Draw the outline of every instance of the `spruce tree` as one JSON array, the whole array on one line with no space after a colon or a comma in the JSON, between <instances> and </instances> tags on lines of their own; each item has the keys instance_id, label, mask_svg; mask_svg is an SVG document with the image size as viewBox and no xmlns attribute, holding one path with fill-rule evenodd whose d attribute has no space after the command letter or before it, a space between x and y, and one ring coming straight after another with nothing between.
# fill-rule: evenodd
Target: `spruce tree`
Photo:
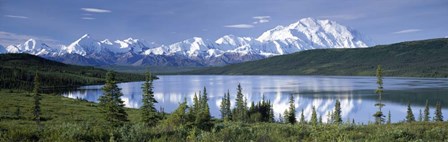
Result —
<instances>
[{"instance_id":1,"label":"spruce tree","mask_svg":"<svg viewBox=\"0 0 448 142\"><path fill-rule=\"evenodd\" d=\"M227 93L224 93L224 95L221 102L220 106L220 110L222 118L224 121L228 121L228 117L229 117L227 110Z\"/></svg>"},{"instance_id":2,"label":"spruce tree","mask_svg":"<svg viewBox=\"0 0 448 142\"><path fill-rule=\"evenodd\" d=\"M419 114L418 121L421 122L423 121L423 118L421 109L419 109Z\"/></svg>"},{"instance_id":3,"label":"spruce tree","mask_svg":"<svg viewBox=\"0 0 448 142\"><path fill-rule=\"evenodd\" d=\"M406 122L410 122L408 123L413 122L415 122L415 118L413 112L412 113L412 109L409 102L408 104L407 111Z\"/></svg>"},{"instance_id":4,"label":"spruce tree","mask_svg":"<svg viewBox=\"0 0 448 142\"><path fill-rule=\"evenodd\" d=\"M342 123L341 111L340 102L339 100L336 100L335 107L333 112L333 116L332 120L333 118L333 123L340 124Z\"/></svg>"},{"instance_id":5,"label":"spruce tree","mask_svg":"<svg viewBox=\"0 0 448 142\"><path fill-rule=\"evenodd\" d=\"M209 130L209 127L210 129L212 124L211 121L211 117L208 102L207 92L205 86L203 92L202 96L199 101L200 105L199 104L200 109L196 112L195 123L198 128L205 130Z\"/></svg>"},{"instance_id":6,"label":"spruce tree","mask_svg":"<svg viewBox=\"0 0 448 142\"><path fill-rule=\"evenodd\" d=\"M443 120L442 110L441 103L439 102L436 103L436 108L435 112L434 121L438 122L442 122Z\"/></svg>"},{"instance_id":7,"label":"spruce tree","mask_svg":"<svg viewBox=\"0 0 448 142\"><path fill-rule=\"evenodd\" d=\"M159 119L157 115L157 111L155 108L155 103L157 103L157 102L154 97L153 86L153 81L152 76L150 72L147 72L145 81L142 86L142 93L143 91L142 98L143 104L140 109L141 111L142 122L146 125L149 126L155 126L157 123Z\"/></svg>"},{"instance_id":8,"label":"spruce tree","mask_svg":"<svg viewBox=\"0 0 448 142\"><path fill-rule=\"evenodd\" d=\"M236 102L236 106L232 114L233 114L234 119L232 120L239 121L243 122L247 120L246 118L247 116L247 111L246 107L247 107L244 100L244 96L242 92L242 89L240 84L239 83L237 89Z\"/></svg>"},{"instance_id":9,"label":"spruce tree","mask_svg":"<svg viewBox=\"0 0 448 142\"><path fill-rule=\"evenodd\" d=\"M227 118L229 121L232 117L231 107L230 94L230 93L228 89L227 96L225 105L226 113L227 111L226 116L227 114Z\"/></svg>"},{"instance_id":10,"label":"spruce tree","mask_svg":"<svg viewBox=\"0 0 448 142\"><path fill-rule=\"evenodd\" d=\"M43 128L42 127L40 123L41 119L41 105L40 107L42 97L40 93L40 87L41 87L39 74L37 72L34 77L34 81L33 96L34 100L33 113L34 117L33 120L36 121L37 126L39 131Z\"/></svg>"},{"instance_id":11,"label":"spruce tree","mask_svg":"<svg viewBox=\"0 0 448 142\"><path fill-rule=\"evenodd\" d=\"M373 115L375 118L375 124L380 124L384 122L384 114L382 112L382 107L385 105L382 103L383 85L383 78L381 65L378 65L377 68L376 74L377 78L377 82L378 86L375 92L377 95L378 93L378 102L374 105L378 107L378 111Z\"/></svg>"},{"instance_id":12,"label":"spruce tree","mask_svg":"<svg viewBox=\"0 0 448 142\"><path fill-rule=\"evenodd\" d=\"M288 111L287 110L288 114L287 119L288 123L293 124L295 124L297 122L295 114L295 102L294 97L291 93L289 101L290 105Z\"/></svg>"},{"instance_id":13,"label":"spruce tree","mask_svg":"<svg viewBox=\"0 0 448 142\"><path fill-rule=\"evenodd\" d=\"M313 105L312 110L311 120L310 120L312 125L315 126L316 126L318 122L317 117L317 113L315 108Z\"/></svg>"},{"instance_id":14,"label":"spruce tree","mask_svg":"<svg viewBox=\"0 0 448 142\"><path fill-rule=\"evenodd\" d=\"M323 124L322 115L319 115L319 119L318 122L319 124Z\"/></svg>"},{"instance_id":15,"label":"spruce tree","mask_svg":"<svg viewBox=\"0 0 448 142\"><path fill-rule=\"evenodd\" d=\"M391 124L391 114L389 109L387 119L387 124Z\"/></svg>"},{"instance_id":16,"label":"spruce tree","mask_svg":"<svg viewBox=\"0 0 448 142\"><path fill-rule=\"evenodd\" d=\"M124 108L124 103L121 99L120 97L122 96L121 90L117 85L115 79L115 73L109 71L106 75L106 82L104 86L102 87L103 93L103 94L99 99L99 107L101 112L105 114L105 118L107 122L108 122L113 126L120 126L124 124L126 122L128 122L127 115Z\"/></svg>"},{"instance_id":17,"label":"spruce tree","mask_svg":"<svg viewBox=\"0 0 448 142\"><path fill-rule=\"evenodd\" d=\"M426 102L424 112L424 116L423 121L427 122L430 121L430 118L429 113L430 115L429 103L427 99Z\"/></svg>"},{"instance_id":18,"label":"spruce tree","mask_svg":"<svg viewBox=\"0 0 448 142\"><path fill-rule=\"evenodd\" d=\"M301 125L302 124L306 124L306 122L304 114L304 110L302 109L300 120Z\"/></svg>"}]
</instances>

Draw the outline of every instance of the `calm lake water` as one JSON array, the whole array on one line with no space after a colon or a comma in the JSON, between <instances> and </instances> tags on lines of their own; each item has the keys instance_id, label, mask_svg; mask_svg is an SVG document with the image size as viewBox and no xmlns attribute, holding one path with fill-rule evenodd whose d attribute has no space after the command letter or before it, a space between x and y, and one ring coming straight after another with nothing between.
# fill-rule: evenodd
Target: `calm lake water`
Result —
<instances>
[{"instance_id":1,"label":"calm lake water","mask_svg":"<svg viewBox=\"0 0 448 142\"><path fill-rule=\"evenodd\" d=\"M241 83L243 89L243 93L248 100L248 102L261 100L263 95L273 103L276 117L284 112L288 107L289 95L294 95L296 99L296 114L298 120L302 109L307 120L311 118L311 109L313 105L317 108L318 116L322 116L322 120L326 122L328 112L334 109L335 100L340 100L342 111L343 121L355 119L356 123L366 123L374 121L373 116L377 109L374 105L376 102L377 96L374 92L377 86L375 77L330 76L232 76L210 75L159 75L160 79L154 81L154 87L155 97L158 103L156 108L164 108L164 112L170 112L176 109L185 97L190 105L196 92L202 91L204 85L207 89L212 116L220 118L219 108L223 94L229 90L231 94L232 104L233 108L237 85ZM426 100L429 100L431 108L431 117L433 116L435 103L438 101L442 102L444 118L448 118L448 79L418 78L404 78L386 77L384 80L384 90L383 100L386 105L383 109L383 113L387 115L389 110L391 113L392 122L398 122L405 119L408 101L410 102L416 119L418 119L419 114L419 110L423 111ZM130 82L118 84L124 94L122 98L127 107L137 108L141 106L141 86L143 82ZM101 85L93 85L81 87L76 90L63 93L64 96L71 98L81 98L90 101L97 102L99 97L102 96Z\"/></svg>"}]
</instances>

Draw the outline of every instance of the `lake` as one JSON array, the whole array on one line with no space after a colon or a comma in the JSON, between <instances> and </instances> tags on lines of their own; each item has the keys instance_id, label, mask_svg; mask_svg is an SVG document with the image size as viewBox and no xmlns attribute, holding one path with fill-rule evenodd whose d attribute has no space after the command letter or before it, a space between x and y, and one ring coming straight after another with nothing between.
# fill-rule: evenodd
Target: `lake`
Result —
<instances>
[{"instance_id":1,"label":"lake","mask_svg":"<svg viewBox=\"0 0 448 142\"><path fill-rule=\"evenodd\" d=\"M176 109L185 97L190 105L193 99L194 94L202 90L204 86L207 88L210 109L213 117L221 118L219 108L224 92L230 91L233 108L235 101L237 84L240 83L243 89L243 93L249 102L262 100L263 95L273 103L276 117L284 112L289 106L289 96L294 94L295 98L296 114L298 120L302 109L307 120L311 118L312 105L316 107L319 116L322 116L322 120L326 122L328 112L333 110L336 100L340 100L341 104L343 121L355 119L357 123L366 123L375 121L372 115L378 110L375 106L377 96L374 92L377 86L376 81L376 77L342 76L237 76L215 75L160 75L158 80L154 80L154 87L155 97L158 102L156 108L163 108L165 112L170 112ZM410 103L417 120L419 115L419 110L423 111L426 100L429 100L431 108L430 116L433 117L436 101L442 102L444 118L448 118L448 79L430 78L414 78L392 77L384 77L384 89L383 102L386 106L382 108L385 115L390 111L392 115L391 120L394 122L404 121L407 109L407 104ZM118 84L124 94L122 98L125 103L126 107L138 108L142 105L141 86L143 82L128 82ZM70 98L81 98L89 101L98 102L98 98L102 95L101 89L102 85L94 85L90 86L84 86L72 91L61 94Z\"/></svg>"}]
</instances>

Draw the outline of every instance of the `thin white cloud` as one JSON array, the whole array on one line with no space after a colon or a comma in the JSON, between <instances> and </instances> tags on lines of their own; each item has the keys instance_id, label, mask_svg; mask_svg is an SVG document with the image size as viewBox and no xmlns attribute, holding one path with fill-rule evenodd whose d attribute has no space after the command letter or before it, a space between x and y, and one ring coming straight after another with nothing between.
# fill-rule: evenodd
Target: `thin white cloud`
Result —
<instances>
[{"instance_id":1,"label":"thin white cloud","mask_svg":"<svg viewBox=\"0 0 448 142\"><path fill-rule=\"evenodd\" d=\"M11 18L24 19L28 19L29 17L17 15L5 15L3 16Z\"/></svg>"},{"instance_id":2,"label":"thin white cloud","mask_svg":"<svg viewBox=\"0 0 448 142\"><path fill-rule=\"evenodd\" d=\"M87 20L95 20L97 18L89 17L83 17L80 19Z\"/></svg>"},{"instance_id":3,"label":"thin white cloud","mask_svg":"<svg viewBox=\"0 0 448 142\"><path fill-rule=\"evenodd\" d=\"M253 28L254 26L255 25L245 24L237 24L233 25L226 25L223 27L232 28Z\"/></svg>"},{"instance_id":4,"label":"thin white cloud","mask_svg":"<svg viewBox=\"0 0 448 142\"><path fill-rule=\"evenodd\" d=\"M353 20L365 17L365 15L361 14L341 14L339 15L331 15L323 16L319 16L319 18L326 19L341 20Z\"/></svg>"},{"instance_id":5,"label":"thin white cloud","mask_svg":"<svg viewBox=\"0 0 448 142\"><path fill-rule=\"evenodd\" d=\"M252 18L257 19L269 19L271 17L269 16L255 16Z\"/></svg>"},{"instance_id":6,"label":"thin white cloud","mask_svg":"<svg viewBox=\"0 0 448 142\"><path fill-rule=\"evenodd\" d=\"M420 29L406 29L404 30L393 32L395 34L403 34L416 32L423 31Z\"/></svg>"},{"instance_id":7,"label":"thin white cloud","mask_svg":"<svg viewBox=\"0 0 448 142\"><path fill-rule=\"evenodd\" d=\"M6 47L10 45L14 45L21 44L30 39L33 39L38 40L44 43L45 43L51 47L56 47L59 45L63 45L59 41L45 37L37 37L28 35L24 35L0 31L0 45L2 45Z\"/></svg>"},{"instance_id":8,"label":"thin white cloud","mask_svg":"<svg viewBox=\"0 0 448 142\"><path fill-rule=\"evenodd\" d=\"M255 16L251 18L258 20L251 23L256 24L266 23L270 21L270 16Z\"/></svg>"},{"instance_id":9,"label":"thin white cloud","mask_svg":"<svg viewBox=\"0 0 448 142\"><path fill-rule=\"evenodd\" d=\"M82 8L80 9L86 12L97 13L109 13L113 11L104 9L93 8Z\"/></svg>"}]
</instances>

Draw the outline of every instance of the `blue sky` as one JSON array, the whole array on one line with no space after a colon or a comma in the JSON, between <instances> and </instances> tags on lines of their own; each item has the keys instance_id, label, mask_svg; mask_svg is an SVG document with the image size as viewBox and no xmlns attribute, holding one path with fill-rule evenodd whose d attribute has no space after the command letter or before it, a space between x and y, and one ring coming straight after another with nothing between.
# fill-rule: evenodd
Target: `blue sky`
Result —
<instances>
[{"instance_id":1,"label":"blue sky","mask_svg":"<svg viewBox=\"0 0 448 142\"><path fill-rule=\"evenodd\" d=\"M278 25L287 25L305 17L311 17L319 19L329 19L357 30L369 37L378 44L385 44L411 40L446 37L448 33L448 0L442 0L318 0L0 0L0 44L5 45L16 42L22 42L27 38L37 38L44 41L57 42L67 44L77 39L86 33L99 40L107 38L112 40L123 39L130 37L139 38L164 44L168 44L196 36L202 37L206 39L214 40L224 35L229 34L240 36L258 37L261 33Z\"/></svg>"}]
</instances>

